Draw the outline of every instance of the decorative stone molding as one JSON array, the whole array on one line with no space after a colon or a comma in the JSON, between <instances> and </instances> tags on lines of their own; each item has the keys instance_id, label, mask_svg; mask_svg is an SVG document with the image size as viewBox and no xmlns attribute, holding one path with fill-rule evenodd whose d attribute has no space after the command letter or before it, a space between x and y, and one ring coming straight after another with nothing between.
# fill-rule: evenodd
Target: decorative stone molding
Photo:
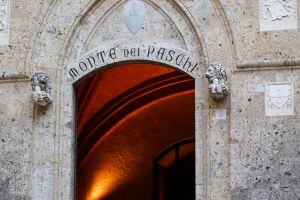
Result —
<instances>
[{"instance_id":1,"label":"decorative stone molding","mask_svg":"<svg viewBox=\"0 0 300 200\"><path fill-rule=\"evenodd\" d=\"M23 73L19 72L0 72L0 80L4 80L19 79L29 79L29 77Z\"/></svg>"},{"instance_id":2,"label":"decorative stone molding","mask_svg":"<svg viewBox=\"0 0 300 200\"><path fill-rule=\"evenodd\" d=\"M209 87L209 91L212 97L217 100L223 99L224 97L228 95L229 91L227 80L227 76L226 71L223 65L217 62L210 64L207 69L205 75L207 79L208 79L210 84Z\"/></svg>"},{"instance_id":3,"label":"decorative stone molding","mask_svg":"<svg viewBox=\"0 0 300 200\"><path fill-rule=\"evenodd\" d=\"M265 60L251 61L243 63L238 64L237 67L239 69L274 69L282 67L293 67L295 68L300 67L300 58L296 57L290 57L292 58L277 60Z\"/></svg>"},{"instance_id":4,"label":"decorative stone molding","mask_svg":"<svg viewBox=\"0 0 300 200\"><path fill-rule=\"evenodd\" d=\"M33 89L32 95L33 101L38 105L43 106L47 106L52 103L51 89L49 77L46 73L42 72L34 72L31 79L32 83L32 91Z\"/></svg>"}]
</instances>

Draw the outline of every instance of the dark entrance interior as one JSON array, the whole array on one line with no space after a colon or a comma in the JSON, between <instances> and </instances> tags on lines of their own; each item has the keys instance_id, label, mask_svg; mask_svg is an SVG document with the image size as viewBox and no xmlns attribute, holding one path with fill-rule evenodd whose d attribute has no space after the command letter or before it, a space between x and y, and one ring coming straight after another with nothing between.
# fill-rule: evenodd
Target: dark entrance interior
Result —
<instances>
[{"instance_id":1,"label":"dark entrance interior","mask_svg":"<svg viewBox=\"0 0 300 200\"><path fill-rule=\"evenodd\" d=\"M180 200L184 199L189 200L195 200L195 138L189 138L178 142L172 145L167 148L156 157L154 161L154 182L153 180L154 198L156 200Z\"/></svg>"},{"instance_id":2,"label":"dark entrance interior","mask_svg":"<svg viewBox=\"0 0 300 200\"><path fill-rule=\"evenodd\" d=\"M105 69L98 72L75 85L77 104L76 114L77 118L77 161L76 194L77 200L158 200L195 199L195 153L194 142L184 143L193 140L195 132L195 97L194 80L185 74L168 67L151 64L126 64ZM161 154L167 150L170 150L167 154ZM177 147L171 151L170 147ZM165 194L162 199L160 194Z\"/></svg>"}]
</instances>

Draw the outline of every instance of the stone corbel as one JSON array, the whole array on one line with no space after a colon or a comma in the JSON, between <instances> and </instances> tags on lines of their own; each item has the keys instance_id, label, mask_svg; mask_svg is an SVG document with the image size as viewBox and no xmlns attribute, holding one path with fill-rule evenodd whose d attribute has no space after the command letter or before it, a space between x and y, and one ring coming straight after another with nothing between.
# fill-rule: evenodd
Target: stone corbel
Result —
<instances>
[{"instance_id":1,"label":"stone corbel","mask_svg":"<svg viewBox=\"0 0 300 200\"><path fill-rule=\"evenodd\" d=\"M52 103L51 88L49 76L46 73L42 72L34 72L31 79L32 89L32 97L35 104L42 106L47 106L51 104Z\"/></svg>"},{"instance_id":2,"label":"stone corbel","mask_svg":"<svg viewBox=\"0 0 300 200\"><path fill-rule=\"evenodd\" d=\"M227 81L227 76L226 71L223 65L217 62L210 64L207 69L205 75L209 82L209 92L213 99L218 100L224 99L227 95L228 97L229 89Z\"/></svg>"}]
</instances>

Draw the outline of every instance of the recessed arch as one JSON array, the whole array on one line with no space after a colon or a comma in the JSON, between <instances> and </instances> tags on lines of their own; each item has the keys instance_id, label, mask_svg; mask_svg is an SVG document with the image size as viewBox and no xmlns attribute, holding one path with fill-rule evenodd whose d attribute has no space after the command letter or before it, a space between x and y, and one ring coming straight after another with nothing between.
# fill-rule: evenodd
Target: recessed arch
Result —
<instances>
[{"instance_id":1,"label":"recessed arch","mask_svg":"<svg viewBox=\"0 0 300 200\"><path fill-rule=\"evenodd\" d=\"M98 9L103 13L111 7L116 1L109 1L83 0L78 3L71 3L67 0L61 1L54 1L40 28L36 38L32 42L32 51L28 56L27 63L32 63L28 67L28 71L41 70L48 72L54 85L55 83L61 90L54 91L55 101L51 108L55 116L54 128L58 134L54 139L55 147L53 151L49 153L53 159L60 163L54 166L53 178L56 182L53 185L53 198L60 199L72 199L74 195L74 178L72 175L74 172L74 156L75 114L74 87L74 81L69 78L68 70L78 59L78 51L82 46L94 23L92 9ZM228 66L233 66L231 54L228 50L232 42L227 40L227 35L228 31L224 27L218 11L210 7L211 1L205 2L200 2L199 5L205 7L209 5L209 12L203 12L207 16L203 16L210 18L218 29L209 29L211 32L206 32L206 24L196 20L192 10L187 8L185 4L179 0L151 0L172 19L173 19L181 34L187 42L188 48L185 49L179 46L172 46L168 39L164 42L156 40L152 38L152 44L163 47L174 48L186 53L195 61L199 63L199 72L196 78L196 114L197 122L196 127L197 155L197 163L206 163L206 138L205 133L207 126L205 119L208 118L208 109L207 84L203 77L204 68L209 61L219 61ZM207 195L207 169L203 164L197 167L197 197L204 199ZM136 40L135 36L126 36L121 42L116 39L110 42L104 42L98 43L98 46L103 49L118 45L123 46L140 47L144 44ZM39 191L43 192L42 184L35 184L32 191ZM162 64L166 64L178 69L174 63L161 62ZM146 61L160 62L157 59L139 59ZM81 77L92 75L96 71L92 70ZM127 62L134 62L135 58L121 60ZM52 26L56 28L57 32L52 33ZM114 62L103 64L104 68ZM219 46L219 41L222 41L222 47ZM218 34L220 31L227 34ZM54 35L59 31L60 35ZM151 34L145 35L150 38ZM157 24L162 24L162 22L157 22ZM39 127L40 123L35 126ZM64 17L68 14L68 18ZM218 55L226 55L221 57Z\"/></svg>"},{"instance_id":2,"label":"recessed arch","mask_svg":"<svg viewBox=\"0 0 300 200\"><path fill-rule=\"evenodd\" d=\"M126 90L105 104L103 108L94 113L86 123L84 127L78 127L77 129L80 133L77 140L77 165L80 165L85 156L95 143L101 138L102 134L98 133L104 133L113 127L115 123L136 110L152 102L168 96L195 89L195 81L189 76L177 71L173 71L146 80ZM120 63L115 65L115 67L121 67L125 65ZM132 63L124 66L135 66L137 65ZM149 66L159 66L152 64L147 64ZM81 96L91 96L85 93ZM147 65L142 63L140 67ZM96 82L89 79L88 82ZM130 74L128 74L128 78L130 78ZM94 75L99 73L97 71ZM76 115L80 115L80 112ZM85 107L84 105L81 109Z\"/></svg>"},{"instance_id":3,"label":"recessed arch","mask_svg":"<svg viewBox=\"0 0 300 200\"><path fill-rule=\"evenodd\" d=\"M90 44L97 30L105 21L108 18L118 9L123 6L126 2L126 0L122 0L117 2L110 7L97 22L93 26L90 31L88 36L85 39L84 44L80 50L79 49L80 53L79 54L80 56L85 53L91 49L86 46L86 45ZM144 1L145 3L146 4L150 6L153 10L150 11L154 12L156 11L160 14L166 19L167 23L169 23L172 29L172 31L176 32L176 34L179 38L180 42L180 47L186 50L188 50L187 42L185 40L183 34L179 29L179 28L175 22L166 11L163 10L156 2L147 0L148 1ZM101 2L99 2L94 4L88 12L94 12L98 9L97 8ZM177 2L177 6L181 6L180 8L182 9L182 5ZM83 18L82 20L83 22L87 19ZM195 25L194 23L193 26Z\"/></svg>"},{"instance_id":4,"label":"recessed arch","mask_svg":"<svg viewBox=\"0 0 300 200\"><path fill-rule=\"evenodd\" d=\"M189 200L195 199L195 182L194 176L195 172L195 138L187 138L169 146L163 150L155 157L153 165L154 170L153 179L153 186L154 200L169 199L173 200L177 199L180 200L184 199Z\"/></svg>"},{"instance_id":5,"label":"recessed arch","mask_svg":"<svg viewBox=\"0 0 300 200\"><path fill-rule=\"evenodd\" d=\"M87 79L81 81L76 87L76 98L80 103L77 112L77 150L77 195L78 199L120 199L120 195L125 199L133 199L132 194L134 190L141 191L134 194L139 200L145 195L144 199L152 199L152 164L155 156L166 146L183 139L195 136L195 79L173 68L152 64L133 64L117 65L95 72ZM115 154L119 154L120 158L114 159ZM139 185L133 184L133 180ZM79 127L83 122L84 126ZM117 80L112 81L112 77ZM83 113L84 109L88 110Z\"/></svg>"},{"instance_id":6,"label":"recessed arch","mask_svg":"<svg viewBox=\"0 0 300 200\"><path fill-rule=\"evenodd\" d=\"M105 48L101 47L94 49L79 57L70 61L67 67L67 74L66 81L72 84L76 83L77 81L96 70L97 70L111 66L116 65L121 62L136 63L159 63L163 65L175 68L180 71L186 73L195 79L200 78L203 71L203 66L195 57L195 55L181 48L175 47L170 45L162 44L153 44L131 45L121 44L117 42L113 45L106 46Z\"/></svg>"},{"instance_id":7,"label":"recessed arch","mask_svg":"<svg viewBox=\"0 0 300 200\"><path fill-rule=\"evenodd\" d=\"M190 77L194 79L199 79L198 75L196 74L192 74L187 72L175 65L170 65L170 63L157 61L150 59L120 59L120 61L114 61L99 67L99 68L92 69L91 71L87 71L86 73L82 73L82 76L78 77L79 78L74 79L69 76L69 81L72 85L76 86L76 85L80 84L81 81L86 79L90 76L92 76L100 71L119 66L130 64L147 64L161 66L173 69L185 74Z\"/></svg>"}]
</instances>

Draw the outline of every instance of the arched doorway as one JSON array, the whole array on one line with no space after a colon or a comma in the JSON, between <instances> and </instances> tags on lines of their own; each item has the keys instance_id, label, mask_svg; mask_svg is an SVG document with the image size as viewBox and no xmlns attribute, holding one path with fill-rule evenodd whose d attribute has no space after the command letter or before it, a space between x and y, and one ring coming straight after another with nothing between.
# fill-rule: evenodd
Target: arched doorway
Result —
<instances>
[{"instance_id":1,"label":"arched doorway","mask_svg":"<svg viewBox=\"0 0 300 200\"><path fill-rule=\"evenodd\" d=\"M154 200L195 200L195 138L187 138L171 145L162 151L154 160L154 166L153 173L154 171L153 190Z\"/></svg>"},{"instance_id":2,"label":"arched doorway","mask_svg":"<svg viewBox=\"0 0 300 200\"><path fill-rule=\"evenodd\" d=\"M196 196L195 195L195 138L187 138L171 145L165 149L161 152L157 156L154 160L153 167L153 178L154 176L153 185L153 190L154 200L194 200Z\"/></svg>"},{"instance_id":3,"label":"arched doorway","mask_svg":"<svg viewBox=\"0 0 300 200\"><path fill-rule=\"evenodd\" d=\"M154 175L153 164L155 157L168 146L179 141L195 136L195 80L187 75L172 68L153 64L126 64L106 69L95 73L75 86L77 103L77 190L77 200L112 200L116 199L129 200L135 199L152 200Z\"/></svg>"}]
</instances>

